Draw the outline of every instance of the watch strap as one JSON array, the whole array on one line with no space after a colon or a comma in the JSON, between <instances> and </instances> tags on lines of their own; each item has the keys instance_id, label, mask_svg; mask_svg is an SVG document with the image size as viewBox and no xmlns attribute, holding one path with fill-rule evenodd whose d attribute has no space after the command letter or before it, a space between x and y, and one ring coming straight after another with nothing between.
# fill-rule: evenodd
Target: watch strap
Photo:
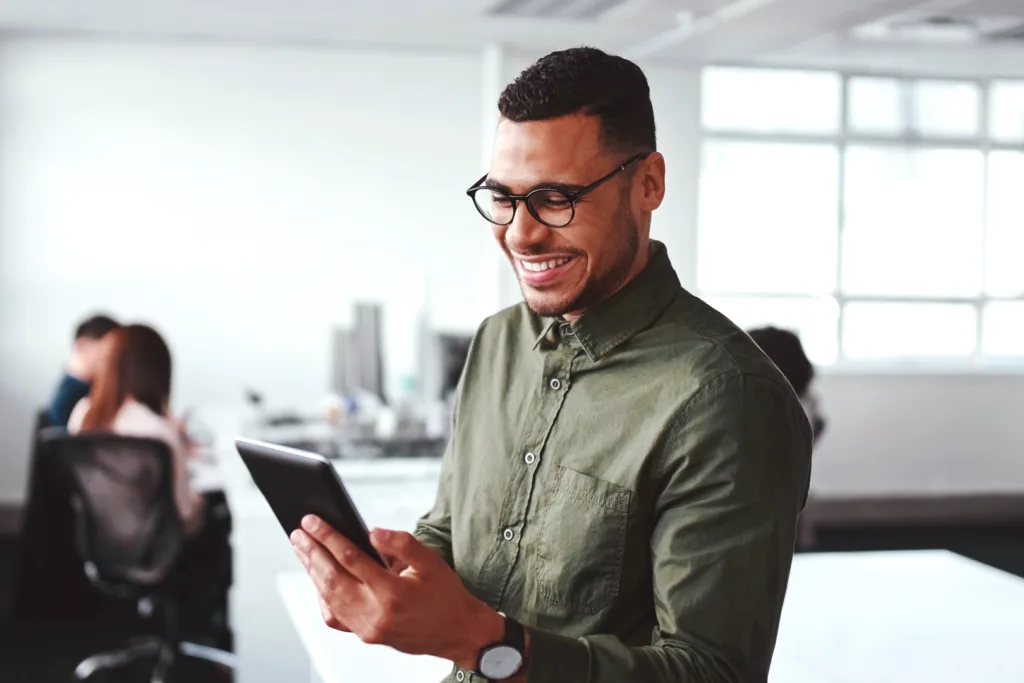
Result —
<instances>
[{"instance_id":1,"label":"watch strap","mask_svg":"<svg viewBox=\"0 0 1024 683\"><path fill-rule=\"evenodd\" d=\"M525 629L519 622L505 615L505 633L502 643L512 647L525 656Z\"/></svg>"},{"instance_id":2,"label":"watch strap","mask_svg":"<svg viewBox=\"0 0 1024 683\"><path fill-rule=\"evenodd\" d=\"M479 675L486 677L486 673L482 671L483 658L486 653L497 647L507 647L513 649L519 653L522 659L517 673L523 671L526 665L526 639L524 627L518 622L503 613L499 613L504 618L504 634L501 640L485 647L480 650L476 670Z\"/></svg>"}]
</instances>

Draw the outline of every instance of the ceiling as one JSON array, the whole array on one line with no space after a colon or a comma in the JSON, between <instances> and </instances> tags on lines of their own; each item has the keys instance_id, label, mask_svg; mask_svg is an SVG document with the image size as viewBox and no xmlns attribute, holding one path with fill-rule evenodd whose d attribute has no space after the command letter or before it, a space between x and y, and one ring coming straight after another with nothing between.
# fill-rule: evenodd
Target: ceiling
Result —
<instances>
[{"instance_id":1,"label":"ceiling","mask_svg":"<svg viewBox=\"0 0 1024 683\"><path fill-rule=\"evenodd\" d=\"M376 0L356 3L343 0L0 0L0 30L9 34L106 36L117 38L293 44L382 45L407 48L476 49L492 43L531 53L587 43L649 62L688 65L708 63L759 63L783 66L988 77L1024 75L1024 0ZM1018 40L1000 39L984 34L1011 30L1020 27ZM928 17L943 17L943 23L920 24Z\"/></svg>"}]
</instances>

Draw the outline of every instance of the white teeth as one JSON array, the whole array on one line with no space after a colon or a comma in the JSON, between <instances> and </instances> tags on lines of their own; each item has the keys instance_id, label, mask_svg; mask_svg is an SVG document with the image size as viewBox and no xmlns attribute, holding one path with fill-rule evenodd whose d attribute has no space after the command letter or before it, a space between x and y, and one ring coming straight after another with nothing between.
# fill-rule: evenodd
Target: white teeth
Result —
<instances>
[{"instance_id":1,"label":"white teeth","mask_svg":"<svg viewBox=\"0 0 1024 683\"><path fill-rule=\"evenodd\" d=\"M567 257L565 257L542 262L532 263L534 262L519 261L524 270L535 272L542 272L565 264L571 259Z\"/></svg>"}]
</instances>

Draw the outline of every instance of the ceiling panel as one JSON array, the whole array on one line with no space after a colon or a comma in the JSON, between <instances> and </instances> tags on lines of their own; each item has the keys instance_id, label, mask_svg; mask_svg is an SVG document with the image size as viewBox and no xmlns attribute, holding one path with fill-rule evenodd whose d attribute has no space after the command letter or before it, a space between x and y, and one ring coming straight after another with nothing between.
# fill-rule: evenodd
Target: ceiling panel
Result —
<instances>
[{"instance_id":1,"label":"ceiling panel","mask_svg":"<svg viewBox=\"0 0 1024 683\"><path fill-rule=\"evenodd\" d=\"M378 0L357 3L327 0L0 0L0 31L13 32L76 34L153 39L394 46L471 50L493 43L532 53L585 43L664 64L762 63L891 70L905 68L972 70L980 75L1024 71L1024 48L1012 45L910 45L890 40L882 44L860 40L853 33L855 28L894 17L945 14L962 17L1024 15L1024 0L557 0Z\"/></svg>"}]
</instances>

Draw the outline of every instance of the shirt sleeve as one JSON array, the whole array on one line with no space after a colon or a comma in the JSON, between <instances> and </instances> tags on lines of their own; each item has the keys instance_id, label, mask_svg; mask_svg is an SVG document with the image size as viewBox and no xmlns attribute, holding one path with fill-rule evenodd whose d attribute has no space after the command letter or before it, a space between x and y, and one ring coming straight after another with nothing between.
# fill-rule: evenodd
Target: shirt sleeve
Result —
<instances>
[{"instance_id":1,"label":"shirt sleeve","mask_svg":"<svg viewBox=\"0 0 1024 683\"><path fill-rule=\"evenodd\" d=\"M413 535L421 542L441 554L449 566L454 567L454 555L452 545L452 526L453 482L456 465L456 435L459 428L459 409L466 387L472 383L467 377L473 364L481 333L487 322L486 319L476 331L470 345L462 372L454 392L450 425L450 438L443 456L438 486L434 504L431 510L419 519Z\"/></svg>"},{"instance_id":2,"label":"shirt sleeve","mask_svg":"<svg viewBox=\"0 0 1024 683\"><path fill-rule=\"evenodd\" d=\"M90 393L89 384L65 372L46 412L47 419L52 426L63 427L68 426L70 416L75 406Z\"/></svg>"},{"instance_id":3,"label":"shirt sleeve","mask_svg":"<svg viewBox=\"0 0 1024 683\"><path fill-rule=\"evenodd\" d=\"M453 465L453 444L450 440L443 457L441 472L435 502L431 510L419 520L414 531L414 536L421 542L441 554L449 566L454 566L452 546L451 509L451 472Z\"/></svg>"},{"instance_id":4,"label":"shirt sleeve","mask_svg":"<svg viewBox=\"0 0 1024 683\"><path fill-rule=\"evenodd\" d=\"M192 488L189 466L189 449L188 445L172 423L165 419L163 433L161 437L170 445L172 453L173 483L175 500L181 517L188 533L195 533L202 526L204 509L202 495Z\"/></svg>"},{"instance_id":5,"label":"shirt sleeve","mask_svg":"<svg viewBox=\"0 0 1024 683\"><path fill-rule=\"evenodd\" d=\"M75 434L79 433L91 403L88 397L78 401L70 412L67 422L67 429L70 434Z\"/></svg>"},{"instance_id":6,"label":"shirt sleeve","mask_svg":"<svg viewBox=\"0 0 1024 683\"><path fill-rule=\"evenodd\" d=\"M527 680L531 683L625 683L632 682L743 683L766 682L793 555L798 515L806 501L810 473L811 435L806 417L793 391L770 377L739 375L710 382L690 400L669 431L659 469L655 507L657 518L651 542L654 605L659 626L649 647L628 647L614 637L599 635L576 639L532 629Z\"/></svg>"}]
</instances>

